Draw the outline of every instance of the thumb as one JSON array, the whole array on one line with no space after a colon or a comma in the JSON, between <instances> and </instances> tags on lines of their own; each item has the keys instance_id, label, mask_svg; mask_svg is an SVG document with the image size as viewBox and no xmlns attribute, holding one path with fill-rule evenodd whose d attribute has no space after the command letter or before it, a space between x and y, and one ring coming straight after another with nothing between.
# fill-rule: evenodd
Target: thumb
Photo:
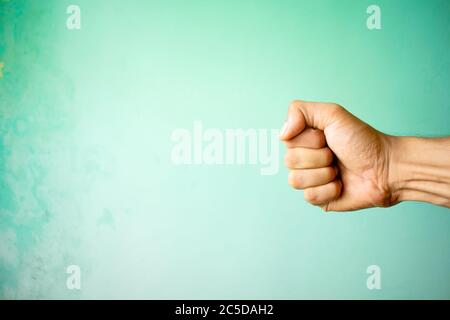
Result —
<instances>
[{"instance_id":1,"label":"thumb","mask_svg":"<svg viewBox=\"0 0 450 320\"><path fill-rule=\"evenodd\" d=\"M301 133L307 127L323 130L333 122L336 120L337 112L343 108L338 105L333 103L309 102L299 100L295 100L291 104L288 111L288 117L280 133L280 139L285 141L293 138Z\"/></svg>"}]
</instances>

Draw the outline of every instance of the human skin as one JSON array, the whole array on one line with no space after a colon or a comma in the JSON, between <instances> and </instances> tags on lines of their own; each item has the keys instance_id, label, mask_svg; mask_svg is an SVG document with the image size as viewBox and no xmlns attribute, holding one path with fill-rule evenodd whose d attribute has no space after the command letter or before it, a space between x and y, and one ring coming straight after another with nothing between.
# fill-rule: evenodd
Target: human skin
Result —
<instances>
[{"instance_id":1,"label":"human skin","mask_svg":"<svg viewBox=\"0 0 450 320\"><path fill-rule=\"evenodd\" d=\"M286 166L290 169L288 181L292 187L304 190L304 196L307 201L327 211L350 211L373 207L388 207L403 201L422 201L450 208L450 137L436 138L402 137L387 135L373 128L353 115L344 108L334 103L309 102L297 100L291 103L288 113L288 117L280 133L280 139L285 142L287 149L285 160Z\"/></svg>"}]
</instances>

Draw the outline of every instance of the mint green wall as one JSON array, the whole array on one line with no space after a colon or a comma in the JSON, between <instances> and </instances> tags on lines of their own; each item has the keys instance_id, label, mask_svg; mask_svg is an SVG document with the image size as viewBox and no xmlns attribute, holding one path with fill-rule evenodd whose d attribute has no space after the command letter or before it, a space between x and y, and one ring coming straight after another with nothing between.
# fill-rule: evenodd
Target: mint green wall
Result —
<instances>
[{"instance_id":1,"label":"mint green wall","mask_svg":"<svg viewBox=\"0 0 450 320\"><path fill-rule=\"evenodd\" d=\"M450 298L450 210L421 203L405 203L389 209L372 209L354 213L327 214L303 201L302 193L288 188L286 168L281 167L277 175L261 176L257 166L174 166L170 160L172 131L176 128L191 128L195 119L212 128L280 128L289 103L293 99L336 101L383 132L405 135L449 135L450 103L450 3L446 1L371 1L361 0L329 1L118 1L114 0L34 1L0 1L0 62L4 63L0 87L0 298L187 298L286 299L309 298ZM382 290L371 291L366 288L366 267L374 263L382 267ZM369 31L366 26L366 8L373 3L382 7L382 29ZM82 290L66 289L66 266L74 264L82 267ZM82 30L66 30L66 7L73 3L81 7Z\"/></svg>"}]
</instances>

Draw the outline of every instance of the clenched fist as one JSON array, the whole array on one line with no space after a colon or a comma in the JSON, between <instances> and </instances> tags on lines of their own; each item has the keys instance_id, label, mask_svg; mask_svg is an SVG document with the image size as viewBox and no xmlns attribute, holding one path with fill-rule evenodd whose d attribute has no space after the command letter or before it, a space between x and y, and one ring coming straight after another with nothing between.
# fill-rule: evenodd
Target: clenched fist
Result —
<instances>
[{"instance_id":1,"label":"clenched fist","mask_svg":"<svg viewBox=\"0 0 450 320\"><path fill-rule=\"evenodd\" d=\"M297 189L304 189L304 196L307 201L322 208L326 211L347 211L373 207L387 207L405 200L415 200L431 202L439 205L450 206L450 138L432 139L425 139L409 137L394 137L383 134L362 121L337 104L299 101L294 101L289 108L288 117L280 135L287 147L285 162L290 171L288 180L291 186ZM423 152L436 155L435 160L425 159Z\"/></svg>"}]
</instances>

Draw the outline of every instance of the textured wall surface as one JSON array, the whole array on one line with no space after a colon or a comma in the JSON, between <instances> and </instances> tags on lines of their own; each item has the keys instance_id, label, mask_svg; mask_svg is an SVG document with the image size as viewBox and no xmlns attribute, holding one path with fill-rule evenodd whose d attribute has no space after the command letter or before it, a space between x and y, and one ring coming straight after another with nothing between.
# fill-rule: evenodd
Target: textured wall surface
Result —
<instances>
[{"instance_id":1,"label":"textured wall surface","mask_svg":"<svg viewBox=\"0 0 450 320\"><path fill-rule=\"evenodd\" d=\"M249 1L147 1L89 0L62 1L0 0L0 299L84 298L286 298L450 298L450 210L421 203L404 203L390 209L372 209L355 213L327 214L303 201L302 193L288 188L281 150L278 174L263 176L256 165L211 165L175 166L171 159L171 133L177 128L191 129L195 120L210 128L280 128L291 99L335 101L378 129L390 134L434 136L450 134L450 3L446 1L375 1L382 10L382 30L368 30L366 9L374 1ZM367 266L374 264L382 269L382 290L367 290ZM71 30L66 27L68 5L77 4L81 10L81 30ZM69 290L66 286L68 265L81 267L81 290Z\"/></svg>"}]
</instances>

